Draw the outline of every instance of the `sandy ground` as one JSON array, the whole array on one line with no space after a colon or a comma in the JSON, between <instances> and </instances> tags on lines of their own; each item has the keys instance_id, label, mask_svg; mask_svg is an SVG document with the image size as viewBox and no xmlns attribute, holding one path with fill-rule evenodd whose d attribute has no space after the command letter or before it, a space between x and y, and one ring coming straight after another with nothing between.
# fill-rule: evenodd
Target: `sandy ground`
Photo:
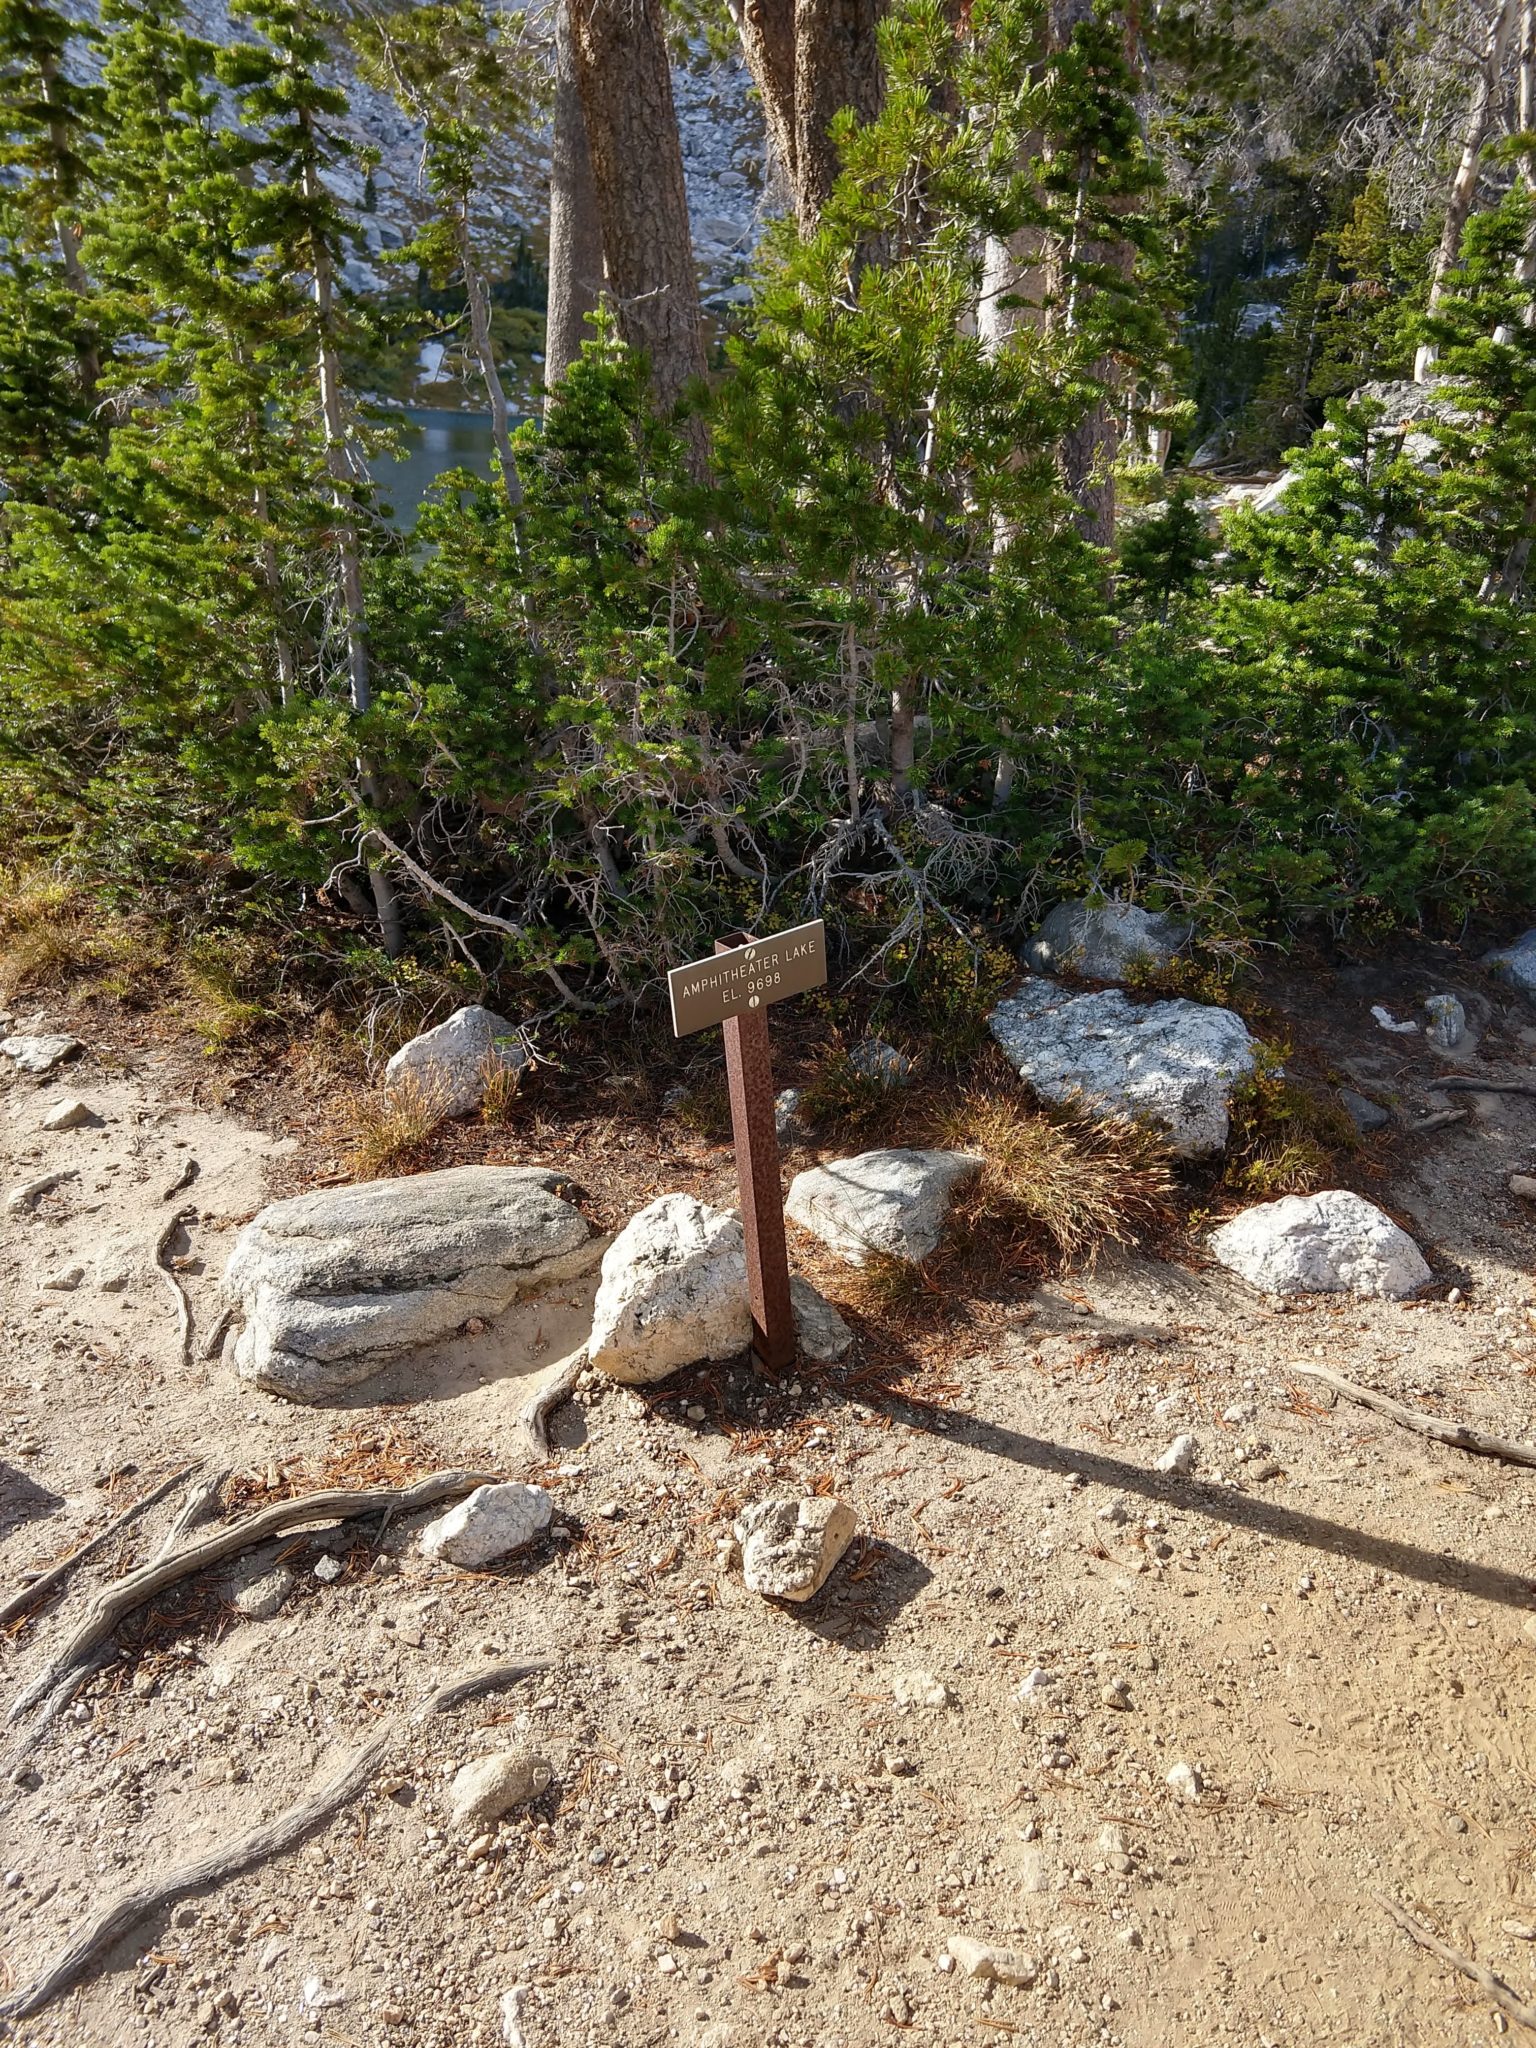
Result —
<instances>
[{"instance_id":1,"label":"sandy ground","mask_svg":"<svg viewBox=\"0 0 1536 2048\"><path fill-rule=\"evenodd\" d=\"M239 1505L331 1477L464 1465L542 1479L557 1495L550 1537L506 1570L469 1575L422 1559L409 1526L372 1521L284 1539L123 1626L115 1656L30 1751L12 1742L0 1791L0 1948L12 1982L26 1982L107 1894L281 1809L334 1758L398 1713L390 1759L365 1795L298 1849L149 1917L13 2038L59 2048L324 2043L860 2048L901 2037L935 2043L1464 2045L1503 2029L1488 2000L1397 1931L1376 1896L1390 1896L1523 1990L1536 1989L1536 1768L1529 1704L1536 1665L1535 1471L1466 1456L1311 1392L1294 1367L1310 1361L1505 1436L1534 1439L1533 1221L1504 1184L1536 1160L1536 1099L1466 1095L1467 1122L1362 1154L1358 1181L1417 1231L1437 1274L1424 1302L1270 1304L1214 1268L1129 1255L928 1335L865 1323L847 1365L776 1389L724 1368L640 1394L590 1386L557 1415L553 1458L531 1471L511 1421L527 1372L563 1347L587 1302L574 1287L324 1409L298 1409L240 1385L202 1351L219 1313L217 1278L241 1220L321 1167L296 1120L213 1108L178 1057L95 1046L51 1080L0 1079L0 1187L73 1168L30 1214L0 1214L0 1593L66 1550L160 1478L194 1459L238 1473ZM821 1488L854 1506L862 1534L820 1602L787 1612L747 1594L719 1546L743 1500ZM1376 1031L1367 1004L1415 994L1342 973L1307 1018L1285 990L1274 998L1317 1066L1390 1094L1402 1125L1439 1106L1430 1049ZM539 1752L555 1771L548 1794L472 1840L449 1822L444 1783L469 1758L507 1747ZM163 1540L176 1496L86 1567L0 1650L6 1699L36 1671L92 1591ZM1477 1035L1449 1064L1528 1074L1532 1019L1464 976ZM654 1126L627 1139L642 1184L720 1191L726 1156ZM497 1656L548 1659L535 1678L418 1724L408 1714L444 1678ZM975 1982L943 1962L961 1933L1024 1951L1038 1967L1029 1987ZM196 1315L192 1364L178 1366L174 1300L151 1247L182 1207L197 1212L170 1241ZM282 1556L300 1584L274 1619L243 1621L229 1600ZM545 1125L497 1142L496 1155L568 1163ZM1156 1456L1184 1429L1202 1446L1194 1477L1157 1475ZM83 1096L101 1121L68 1134L39 1129L63 1095ZM1198 1774L1197 1802L1167 1784L1177 1763ZM583 1174L605 1227L600 1159Z\"/></svg>"}]
</instances>

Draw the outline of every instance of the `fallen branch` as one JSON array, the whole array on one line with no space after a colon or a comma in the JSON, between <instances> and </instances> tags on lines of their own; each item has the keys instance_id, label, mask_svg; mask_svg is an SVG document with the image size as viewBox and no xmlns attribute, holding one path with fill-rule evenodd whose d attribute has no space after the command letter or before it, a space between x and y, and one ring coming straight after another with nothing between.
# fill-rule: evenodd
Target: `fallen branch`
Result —
<instances>
[{"instance_id":1,"label":"fallen branch","mask_svg":"<svg viewBox=\"0 0 1536 2048\"><path fill-rule=\"evenodd\" d=\"M214 1325L203 1347L202 1358L210 1361L220 1356L230 1326L240 1312L238 1304L233 1304L225 1308Z\"/></svg>"},{"instance_id":2,"label":"fallen branch","mask_svg":"<svg viewBox=\"0 0 1536 2048\"><path fill-rule=\"evenodd\" d=\"M1403 1931L1419 1945L1478 1985L1499 2010L1521 2027L1536 2032L1536 2008L1525 2002L1502 1980L1483 1965L1443 1942L1411 1914L1384 1893L1374 1893L1376 1901Z\"/></svg>"},{"instance_id":3,"label":"fallen branch","mask_svg":"<svg viewBox=\"0 0 1536 2048\"><path fill-rule=\"evenodd\" d=\"M587 1362L588 1348L585 1343L542 1374L540 1386L518 1412L516 1419L524 1431L534 1456L544 1459L549 1453L547 1422L552 1411L570 1397Z\"/></svg>"},{"instance_id":4,"label":"fallen branch","mask_svg":"<svg viewBox=\"0 0 1536 2048\"><path fill-rule=\"evenodd\" d=\"M398 1724L391 1720L287 1809L232 1840L127 1889L96 1912L42 1974L0 2002L0 2018L24 2018L36 2012L78 1978L96 1954L114 1943L145 1917L183 1894L216 1884L289 1849L362 1792L398 1733Z\"/></svg>"},{"instance_id":5,"label":"fallen branch","mask_svg":"<svg viewBox=\"0 0 1536 2048\"><path fill-rule=\"evenodd\" d=\"M411 1720L419 1724L435 1714L446 1712L468 1700L492 1691L503 1690L527 1677L536 1675L550 1668L550 1659L536 1659L528 1662L491 1665L459 1676L438 1687L416 1711Z\"/></svg>"},{"instance_id":6,"label":"fallen branch","mask_svg":"<svg viewBox=\"0 0 1536 2048\"><path fill-rule=\"evenodd\" d=\"M478 1486L494 1483L494 1475L451 1470L435 1473L409 1487L377 1487L363 1490L329 1489L277 1502L242 1520L221 1528L177 1553L150 1562L98 1594L64 1647L30 1683L10 1709L8 1719L14 1722L58 1683L59 1678L103 1641L129 1613L172 1585L291 1528L312 1521L355 1518L383 1512L406 1514L473 1491Z\"/></svg>"},{"instance_id":7,"label":"fallen branch","mask_svg":"<svg viewBox=\"0 0 1536 2048\"><path fill-rule=\"evenodd\" d=\"M156 1240L153 1253L153 1265L172 1291L177 1305L180 1364L185 1369L190 1363L193 1331L190 1300L177 1275L163 1261L166 1248L176 1231L183 1223L196 1218L198 1211L193 1208L177 1212L162 1229Z\"/></svg>"},{"instance_id":8,"label":"fallen branch","mask_svg":"<svg viewBox=\"0 0 1536 2048\"><path fill-rule=\"evenodd\" d=\"M162 1202L171 1200L189 1186L197 1177L200 1171L199 1163L195 1157L188 1157L177 1176L166 1186L161 1195Z\"/></svg>"},{"instance_id":9,"label":"fallen branch","mask_svg":"<svg viewBox=\"0 0 1536 2048\"><path fill-rule=\"evenodd\" d=\"M1428 1089L1449 1092L1479 1092L1536 1095L1536 1081L1520 1080L1497 1080L1470 1076L1455 1075L1430 1078L1424 1084Z\"/></svg>"},{"instance_id":10,"label":"fallen branch","mask_svg":"<svg viewBox=\"0 0 1536 2048\"><path fill-rule=\"evenodd\" d=\"M1320 1366L1295 1364L1289 1369L1330 1388L1336 1395L1381 1414L1412 1432L1472 1454L1536 1468L1536 1447L1492 1436L1463 1424L1447 1421L1431 1414L1406 1407L1390 1397L1358 1385Z\"/></svg>"},{"instance_id":11,"label":"fallen branch","mask_svg":"<svg viewBox=\"0 0 1536 2048\"><path fill-rule=\"evenodd\" d=\"M195 1463L178 1470L111 1520L101 1531L54 1564L41 1571L31 1582L0 1604L0 1627L8 1622L61 1582L80 1563L100 1549L135 1520L164 1498L200 1467Z\"/></svg>"},{"instance_id":12,"label":"fallen branch","mask_svg":"<svg viewBox=\"0 0 1536 2048\"><path fill-rule=\"evenodd\" d=\"M1465 1109L1446 1109L1428 1115L1406 1126L1408 1135L1419 1136L1429 1135L1436 1131L1469 1120L1470 1112Z\"/></svg>"}]
</instances>

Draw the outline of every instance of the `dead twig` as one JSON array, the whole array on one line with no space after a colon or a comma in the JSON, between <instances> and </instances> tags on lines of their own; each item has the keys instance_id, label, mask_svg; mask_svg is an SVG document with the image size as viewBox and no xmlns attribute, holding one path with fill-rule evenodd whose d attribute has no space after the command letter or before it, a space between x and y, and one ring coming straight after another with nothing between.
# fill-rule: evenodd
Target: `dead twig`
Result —
<instances>
[{"instance_id":1,"label":"dead twig","mask_svg":"<svg viewBox=\"0 0 1536 2048\"><path fill-rule=\"evenodd\" d=\"M467 1700L481 1696L488 1692L503 1690L527 1677L536 1675L550 1668L550 1659L537 1659L518 1663L496 1664L463 1674L442 1684L425 1700L412 1717L413 1722L419 1724L435 1714L446 1712Z\"/></svg>"},{"instance_id":2,"label":"dead twig","mask_svg":"<svg viewBox=\"0 0 1536 2048\"><path fill-rule=\"evenodd\" d=\"M25 1610L69 1575L77 1565L96 1552L143 1514L163 1499L200 1467L196 1462L178 1470L115 1517L101 1531L54 1564L41 1571L31 1582L0 1604L0 1627Z\"/></svg>"},{"instance_id":3,"label":"dead twig","mask_svg":"<svg viewBox=\"0 0 1536 2048\"><path fill-rule=\"evenodd\" d=\"M213 1360L220 1355L227 1334L232 1323L240 1312L239 1304L232 1304L224 1309L215 1323L203 1347L202 1356L205 1360Z\"/></svg>"},{"instance_id":4,"label":"dead twig","mask_svg":"<svg viewBox=\"0 0 1536 2048\"><path fill-rule=\"evenodd\" d=\"M571 1395L587 1362L587 1347L584 1343L580 1348L566 1356L540 1376L540 1386L519 1411L516 1419L523 1429L535 1458L544 1458L549 1452L547 1425L549 1415Z\"/></svg>"},{"instance_id":5,"label":"dead twig","mask_svg":"<svg viewBox=\"0 0 1536 2048\"><path fill-rule=\"evenodd\" d=\"M1536 1447L1492 1436L1467 1426L1410 1408L1385 1395L1352 1382L1322 1367L1297 1363L1289 1369L1329 1388L1338 1396L1381 1414L1408 1430L1466 1452L1536 1468Z\"/></svg>"},{"instance_id":6,"label":"dead twig","mask_svg":"<svg viewBox=\"0 0 1536 2048\"><path fill-rule=\"evenodd\" d=\"M290 1528L309 1522L362 1517L386 1510L405 1515L494 1482L494 1475L448 1470L433 1474L411 1486L327 1490L281 1500L169 1556L156 1559L99 1593L61 1651L35 1677L12 1706L8 1717L13 1723L55 1685L60 1677L104 1640L128 1614L170 1586Z\"/></svg>"},{"instance_id":7,"label":"dead twig","mask_svg":"<svg viewBox=\"0 0 1536 2048\"><path fill-rule=\"evenodd\" d=\"M181 1895L218 1883L289 1849L362 1792L399 1731L393 1719L289 1807L222 1846L212 1848L160 1875L135 1884L101 1907L69 1941L53 1963L24 1987L0 2001L0 2018L23 2018L36 2012L77 1979L93 1958L145 1917Z\"/></svg>"},{"instance_id":8,"label":"dead twig","mask_svg":"<svg viewBox=\"0 0 1536 2048\"><path fill-rule=\"evenodd\" d=\"M1521 2027L1536 2032L1536 2008L1525 2002L1502 1980L1484 1966L1443 1942L1403 1907L1386 1895L1378 1892L1373 1894L1377 1902L1403 1931L1419 1945L1478 1985L1499 2010Z\"/></svg>"},{"instance_id":9,"label":"dead twig","mask_svg":"<svg viewBox=\"0 0 1536 2048\"><path fill-rule=\"evenodd\" d=\"M193 1157L189 1157L176 1177L162 1190L161 1201L172 1200L196 1179L200 1171L199 1162Z\"/></svg>"},{"instance_id":10,"label":"dead twig","mask_svg":"<svg viewBox=\"0 0 1536 2048\"><path fill-rule=\"evenodd\" d=\"M164 1261L164 1251L180 1225L197 1218L196 1208L188 1208L177 1212L160 1231L154 1246L152 1263L173 1293L177 1306L180 1364L184 1369L190 1364L193 1330L190 1300L177 1275Z\"/></svg>"}]
</instances>

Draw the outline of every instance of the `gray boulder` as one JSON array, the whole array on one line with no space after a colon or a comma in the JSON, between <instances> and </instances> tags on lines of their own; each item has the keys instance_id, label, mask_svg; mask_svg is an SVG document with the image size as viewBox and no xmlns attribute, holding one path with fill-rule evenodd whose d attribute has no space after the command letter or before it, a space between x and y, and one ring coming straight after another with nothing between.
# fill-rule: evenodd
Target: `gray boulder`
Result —
<instances>
[{"instance_id":1,"label":"gray boulder","mask_svg":"<svg viewBox=\"0 0 1536 2048\"><path fill-rule=\"evenodd\" d=\"M1165 913L1150 913L1137 904L1113 901L1100 905L1070 901L1057 904L1022 950L1025 963L1038 972L1068 972L1095 980L1120 982L1134 966L1164 967L1187 945L1192 935L1192 925Z\"/></svg>"},{"instance_id":2,"label":"gray boulder","mask_svg":"<svg viewBox=\"0 0 1536 2048\"><path fill-rule=\"evenodd\" d=\"M1234 1086L1254 1071L1255 1043L1235 1012L1180 999L1137 1005L1118 989L1074 996L1051 982L1030 978L992 1012L988 1024L1004 1052L1036 1094L1059 1105L1080 1102L1085 1111L1144 1118L1168 1132L1171 1150L1183 1158L1219 1153L1228 1138L1230 1097Z\"/></svg>"},{"instance_id":3,"label":"gray boulder","mask_svg":"<svg viewBox=\"0 0 1536 2048\"><path fill-rule=\"evenodd\" d=\"M604 1253L589 1350L590 1367L624 1384L650 1384L687 1365L732 1357L747 1348L751 1334L743 1228L737 1215L711 1208L686 1193L673 1193L658 1198L634 1216Z\"/></svg>"},{"instance_id":4,"label":"gray boulder","mask_svg":"<svg viewBox=\"0 0 1536 2048\"><path fill-rule=\"evenodd\" d=\"M1340 1087L1339 1099L1359 1134L1366 1135L1385 1127L1392 1122L1391 1111L1373 1099L1350 1087Z\"/></svg>"},{"instance_id":5,"label":"gray boulder","mask_svg":"<svg viewBox=\"0 0 1536 2048\"><path fill-rule=\"evenodd\" d=\"M272 1392L305 1402L320 1402L368 1378L390 1359L451 1336L470 1318L493 1319L522 1296L588 1269L593 1259L587 1223L562 1193L563 1177L547 1169L467 1166L407 1178L318 1191L271 1205L242 1230L226 1267L223 1289L245 1317L231 1354L241 1376Z\"/></svg>"},{"instance_id":6,"label":"gray boulder","mask_svg":"<svg viewBox=\"0 0 1536 2048\"><path fill-rule=\"evenodd\" d=\"M73 1036L48 1034L22 1034L9 1036L0 1041L0 1053L7 1057L23 1072L39 1075L47 1074L65 1061L83 1050L81 1042Z\"/></svg>"},{"instance_id":7,"label":"gray boulder","mask_svg":"<svg viewBox=\"0 0 1536 2048\"><path fill-rule=\"evenodd\" d=\"M1247 1210L1213 1232L1208 1242L1218 1261L1267 1293L1288 1296L1321 1291L1394 1299L1412 1295L1429 1282L1432 1273L1414 1241L1375 1205L1351 1191L1331 1190L1307 1197L1288 1197Z\"/></svg>"},{"instance_id":8,"label":"gray boulder","mask_svg":"<svg viewBox=\"0 0 1536 2048\"><path fill-rule=\"evenodd\" d=\"M1482 965L1498 978L1511 984L1528 995L1536 996L1536 929L1532 929L1513 941L1509 946L1489 952L1483 958Z\"/></svg>"},{"instance_id":9,"label":"gray boulder","mask_svg":"<svg viewBox=\"0 0 1536 2048\"><path fill-rule=\"evenodd\" d=\"M890 1088L906 1085L912 1076L912 1060L895 1047L877 1037L860 1041L847 1056L850 1067L863 1078L879 1086Z\"/></svg>"},{"instance_id":10,"label":"gray boulder","mask_svg":"<svg viewBox=\"0 0 1536 2048\"><path fill-rule=\"evenodd\" d=\"M919 1263L936 1249L955 1187L980 1168L980 1158L952 1150L875 1150L801 1172L791 1184L785 1214L852 1263L861 1266L875 1253Z\"/></svg>"},{"instance_id":11,"label":"gray boulder","mask_svg":"<svg viewBox=\"0 0 1536 2048\"><path fill-rule=\"evenodd\" d=\"M409 1074L443 1090L447 1115L468 1114L482 1102L488 1077L497 1066L519 1073L532 1062L519 1027L482 1006L464 1006L442 1023L405 1043L388 1061L385 1071L386 1084Z\"/></svg>"}]
</instances>

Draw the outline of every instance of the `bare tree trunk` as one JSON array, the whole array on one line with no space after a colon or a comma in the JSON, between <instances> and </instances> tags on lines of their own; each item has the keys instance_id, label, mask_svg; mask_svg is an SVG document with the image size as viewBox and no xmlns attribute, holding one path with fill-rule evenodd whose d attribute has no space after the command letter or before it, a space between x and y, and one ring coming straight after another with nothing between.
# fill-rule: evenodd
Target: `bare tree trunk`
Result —
<instances>
[{"instance_id":1,"label":"bare tree trunk","mask_svg":"<svg viewBox=\"0 0 1536 2048\"><path fill-rule=\"evenodd\" d=\"M89 292L89 282L80 255L82 236L79 227L63 204L65 195L61 190L54 225L64 277L71 293L83 303ZM63 114L54 112L58 71L52 60L45 59L40 69L44 104L50 109L49 128L51 146L61 158L69 149L69 131ZM100 352L90 327L76 352L83 395L88 406L93 404L101 373Z\"/></svg>"},{"instance_id":2,"label":"bare tree trunk","mask_svg":"<svg viewBox=\"0 0 1536 2048\"><path fill-rule=\"evenodd\" d=\"M835 114L850 107L862 124L872 121L880 111L885 87L875 32L885 11L884 0L796 0L794 37L795 196L797 217L802 233L813 233L840 169L837 152L828 132Z\"/></svg>"},{"instance_id":3,"label":"bare tree trunk","mask_svg":"<svg viewBox=\"0 0 1536 2048\"><path fill-rule=\"evenodd\" d=\"M1459 260L1464 229L1476 194L1483 150L1492 120L1495 97L1516 15L1516 0L1494 0L1488 17L1482 57L1474 79L1463 136L1462 152L1447 202L1441 237L1434 261L1427 310L1433 316L1445 296L1449 277ZM1433 343L1425 340L1417 349L1413 378L1420 383L1428 381L1438 354Z\"/></svg>"},{"instance_id":4,"label":"bare tree trunk","mask_svg":"<svg viewBox=\"0 0 1536 2048\"><path fill-rule=\"evenodd\" d=\"M459 263L465 286L471 341L491 411L492 433L509 508L515 523L519 520L525 497L510 438L509 410L494 351L489 294L484 276L475 258L469 220L469 197L465 194L456 223Z\"/></svg>"},{"instance_id":5,"label":"bare tree trunk","mask_svg":"<svg viewBox=\"0 0 1536 2048\"><path fill-rule=\"evenodd\" d=\"M350 703L355 714L365 713L372 705L371 671L360 548L339 362L334 340L335 288L330 252L318 234L311 238L312 290L316 313L318 378L326 462L332 485L340 585L345 620ZM389 958L398 958L404 947L403 923L393 880L386 869L370 864L368 874L385 950ZM325 201L318 170L318 152L312 147L307 152L301 181L305 202L317 208ZM378 803L377 778L365 756L357 763L362 790L371 803ZM311 139L308 113L300 112L307 142Z\"/></svg>"},{"instance_id":6,"label":"bare tree trunk","mask_svg":"<svg viewBox=\"0 0 1536 2048\"><path fill-rule=\"evenodd\" d=\"M747 68L762 102L773 161L798 212L798 139L796 121L796 45L795 0L726 0L738 34Z\"/></svg>"},{"instance_id":7,"label":"bare tree trunk","mask_svg":"<svg viewBox=\"0 0 1536 2048\"><path fill-rule=\"evenodd\" d=\"M552 129L548 304L545 350L546 393L552 393L580 352L587 333L586 321L598 304L604 277L603 243L584 115L577 83L569 6L562 0L556 11L556 62Z\"/></svg>"},{"instance_id":8,"label":"bare tree trunk","mask_svg":"<svg viewBox=\"0 0 1536 2048\"><path fill-rule=\"evenodd\" d=\"M653 396L664 410L676 405L690 381L703 376L705 365L697 281L694 268L681 154L660 0L570 0L573 49L609 278L623 339L648 358ZM695 456L702 460L702 436L695 441Z\"/></svg>"}]
</instances>

